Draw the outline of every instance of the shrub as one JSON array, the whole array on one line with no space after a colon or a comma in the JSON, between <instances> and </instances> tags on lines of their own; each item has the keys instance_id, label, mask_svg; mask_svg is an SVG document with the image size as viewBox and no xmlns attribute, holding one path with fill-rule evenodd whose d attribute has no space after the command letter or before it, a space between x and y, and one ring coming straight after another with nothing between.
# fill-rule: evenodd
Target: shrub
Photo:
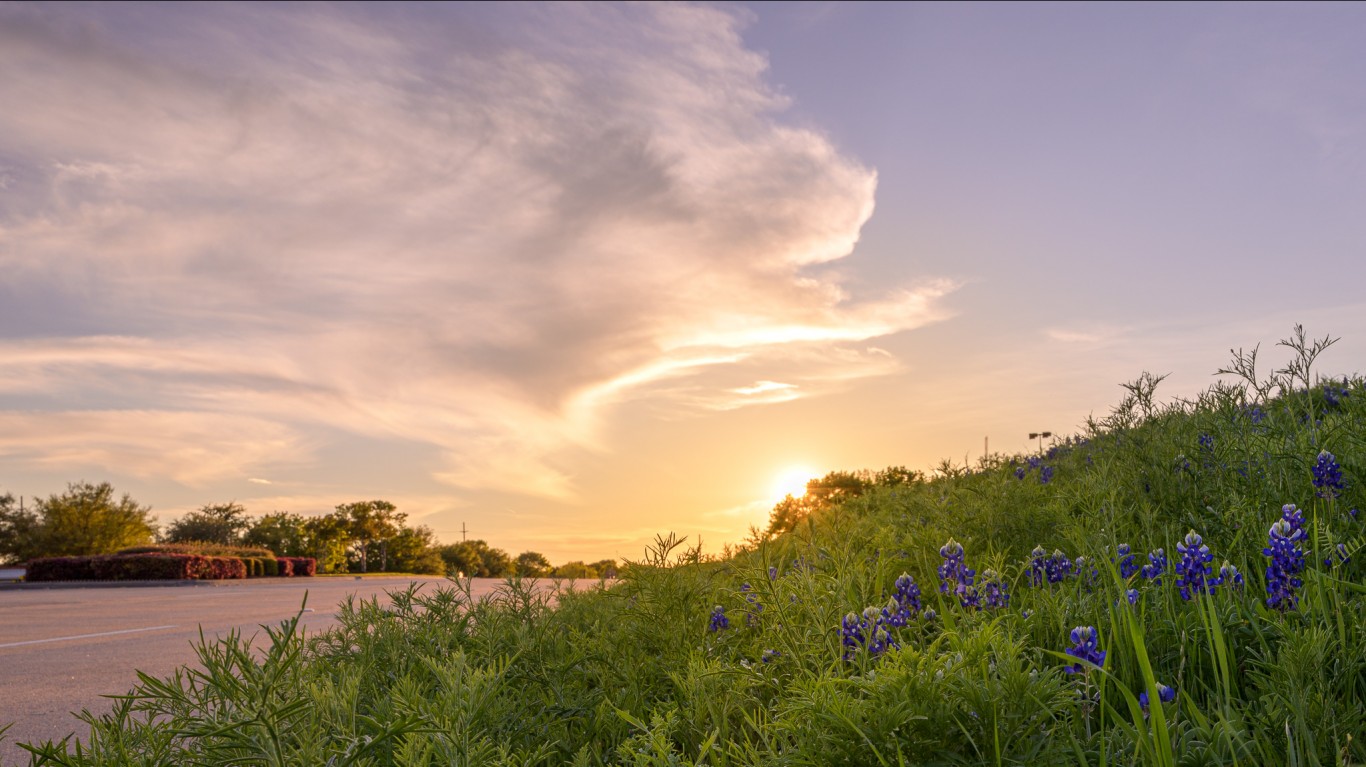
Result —
<instances>
[{"instance_id":1,"label":"shrub","mask_svg":"<svg viewBox=\"0 0 1366 767\"><path fill-rule=\"evenodd\" d=\"M194 579L200 577L203 570L202 558L184 554L136 554L130 555L95 557L91 563L95 580L117 581L128 580L165 580Z\"/></svg>"},{"instance_id":2,"label":"shrub","mask_svg":"<svg viewBox=\"0 0 1366 767\"><path fill-rule=\"evenodd\" d=\"M293 559L288 557L282 557L272 561L277 562L278 571L278 575L282 577L288 577L293 575Z\"/></svg>"},{"instance_id":3,"label":"shrub","mask_svg":"<svg viewBox=\"0 0 1366 767\"><path fill-rule=\"evenodd\" d=\"M215 580L228 579L243 579L247 577L246 563L242 559L233 557L204 557L207 566L206 573L202 578Z\"/></svg>"},{"instance_id":4,"label":"shrub","mask_svg":"<svg viewBox=\"0 0 1366 767\"><path fill-rule=\"evenodd\" d=\"M106 581L228 579L246 577L246 565L242 560L234 558L200 556L192 554L146 553L80 557L65 557L34 560L30 564L25 579L35 582L46 581L91 580Z\"/></svg>"},{"instance_id":5,"label":"shrub","mask_svg":"<svg viewBox=\"0 0 1366 767\"><path fill-rule=\"evenodd\" d=\"M24 580L32 582L78 580L91 580L95 579L92 563L93 557L55 557L31 560L28 564Z\"/></svg>"},{"instance_id":6,"label":"shrub","mask_svg":"<svg viewBox=\"0 0 1366 767\"><path fill-rule=\"evenodd\" d=\"M263 575L266 577L279 577L281 568L279 560L272 558L268 558L260 560L263 567Z\"/></svg>"},{"instance_id":7,"label":"shrub","mask_svg":"<svg viewBox=\"0 0 1366 767\"><path fill-rule=\"evenodd\" d=\"M280 558L289 560L291 563L291 575L295 576L304 577L314 576L316 574L317 562L315 558L307 557L293 557L289 558Z\"/></svg>"},{"instance_id":8,"label":"shrub","mask_svg":"<svg viewBox=\"0 0 1366 767\"><path fill-rule=\"evenodd\" d=\"M132 547L119 550L116 554L172 553L181 554L194 554L204 556L248 557L273 558L274 554L268 549L259 547L237 546L227 546L210 542L182 542Z\"/></svg>"}]
</instances>

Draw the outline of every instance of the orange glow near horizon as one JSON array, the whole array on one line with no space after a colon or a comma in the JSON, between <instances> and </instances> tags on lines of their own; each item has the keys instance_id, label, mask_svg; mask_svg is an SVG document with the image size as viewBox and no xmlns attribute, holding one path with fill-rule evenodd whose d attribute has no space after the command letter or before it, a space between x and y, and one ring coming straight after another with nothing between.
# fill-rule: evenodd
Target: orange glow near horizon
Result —
<instances>
[{"instance_id":1,"label":"orange glow near horizon","mask_svg":"<svg viewBox=\"0 0 1366 767\"><path fill-rule=\"evenodd\" d=\"M805 495L808 481L818 476L817 472L805 466L798 465L787 467L775 476L770 487L770 499L775 504L783 500L786 496L801 497Z\"/></svg>"}]
</instances>

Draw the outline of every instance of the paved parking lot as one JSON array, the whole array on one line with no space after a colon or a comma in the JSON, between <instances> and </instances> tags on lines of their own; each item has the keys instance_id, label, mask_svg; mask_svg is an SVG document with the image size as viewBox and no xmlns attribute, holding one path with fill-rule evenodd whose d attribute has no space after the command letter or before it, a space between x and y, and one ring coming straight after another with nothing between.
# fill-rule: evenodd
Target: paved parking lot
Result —
<instances>
[{"instance_id":1,"label":"paved parking lot","mask_svg":"<svg viewBox=\"0 0 1366 767\"><path fill-rule=\"evenodd\" d=\"M125 693L137 682L136 669L158 677L197 660L193 648L203 630L205 638L218 638L233 630L265 636L260 625L274 625L300 612L307 591L307 611L300 623L309 634L334 624L338 606L348 595L385 600L387 592L407 588L411 579L385 577L360 580L349 578L267 579L199 585L65 588L38 589L31 586L0 589L0 725L15 722L0 744L0 765L28 764L28 755L16 743L57 739L82 729L72 711L107 712L111 702L99 696ZM491 592L501 581L478 579L472 583L475 597ZM420 585L426 591L445 583L441 578Z\"/></svg>"}]
</instances>

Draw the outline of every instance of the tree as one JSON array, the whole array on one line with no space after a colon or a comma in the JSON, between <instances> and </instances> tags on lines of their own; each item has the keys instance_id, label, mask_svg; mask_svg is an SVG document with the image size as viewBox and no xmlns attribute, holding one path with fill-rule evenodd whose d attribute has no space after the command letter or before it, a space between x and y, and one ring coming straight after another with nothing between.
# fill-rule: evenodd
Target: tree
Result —
<instances>
[{"instance_id":1,"label":"tree","mask_svg":"<svg viewBox=\"0 0 1366 767\"><path fill-rule=\"evenodd\" d=\"M337 505L335 513L348 521L352 541L357 544L356 548L360 558L361 573L368 572L368 547L375 542L380 542L381 570L387 570L387 540L399 534L407 515L397 511L393 504L382 500L371 501Z\"/></svg>"},{"instance_id":2,"label":"tree","mask_svg":"<svg viewBox=\"0 0 1366 767\"><path fill-rule=\"evenodd\" d=\"M617 562L613 559L604 559L590 564L588 567L596 573L596 577L605 578L615 578L617 575Z\"/></svg>"},{"instance_id":3,"label":"tree","mask_svg":"<svg viewBox=\"0 0 1366 767\"><path fill-rule=\"evenodd\" d=\"M484 540L471 540L439 547L439 553L446 564L446 571L448 575L462 574L466 577L505 577L513 572L511 560L507 553L501 549L491 548Z\"/></svg>"},{"instance_id":4,"label":"tree","mask_svg":"<svg viewBox=\"0 0 1366 767\"><path fill-rule=\"evenodd\" d=\"M388 541L388 554L394 570L400 572L441 575L445 573L445 563L437 547L434 533L427 526L418 526L413 528L403 528L398 534Z\"/></svg>"},{"instance_id":5,"label":"tree","mask_svg":"<svg viewBox=\"0 0 1366 767\"><path fill-rule=\"evenodd\" d=\"M525 577L542 577L548 575L551 569L551 565L548 559L542 554L531 551L527 551L518 555L515 561L515 571L518 576Z\"/></svg>"},{"instance_id":6,"label":"tree","mask_svg":"<svg viewBox=\"0 0 1366 767\"><path fill-rule=\"evenodd\" d=\"M862 496L874 487L896 487L921 483L925 477L919 472L909 470L901 466L891 466L874 474L867 471L833 471L819 479L812 479L807 483L806 492L800 498L788 495L775 506L771 514L767 535L773 536L792 530L802 520L816 512L834 507L851 498Z\"/></svg>"},{"instance_id":7,"label":"tree","mask_svg":"<svg viewBox=\"0 0 1366 767\"><path fill-rule=\"evenodd\" d=\"M35 514L15 508L14 498L11 493L0 495L0 562L8 562L12 560L24 561L28 559L27 548L30 544L33 529L38 522Z\"/></svg>"},{"instance_id":8,"label":"tree","mask_svg":"<svg viewBox=\"0 0 1366 767\"><path fill-rule=\"evenodd\" d=\"M323 516L310 518L304 523L304 542L305 556L316 558L319 571L332 573L345 571L348 567L347 549L353 541L349 518L340 512Z\"/></svg>"},{"instance_id":9,"label":"tree","mask_svg":"<svg viewBox=\"0 0 1366 767\"><path fill-rule=\"evenodd\" d=\"M197 541L209 542L229 546L237 545L241 541L243 532L251 526L245 507L235 503L205 505L170 524L164 539L171 543L179 543Z\"/></svg>"},{"instance_id":10,"label":"tree","mask_svg":"<svg viewBox=\"0 0 1366 767\"><path fill-rule=\"evenodd\" d=\"M97 485L81 482L70 483L65 493L35 500L34 511L20 511L12 509L12 498L0 507L0 554L24 561L38 557L104 554L128 547L150 544L157 532L149 507L140 506L126 493L116 502L112 486L107 481Z\"/></svg>"},{"instance_id":11,"label":"tree","mask_svg":"<svg viewBox=\"0 0 1366 767\"><path fill-rule=\"evenodd\" d=\"M295 557L314 556L309 546L309 534L306 524L307 520L300 515L287 512L276 512L264 515L251 524L243 537L243 544L267 548L278 556Z\"/></svg>"},{"instance_id":12,"label":"tree","mask_svg":"<svg viewBox=\"0 0 1366 767\"><path fill-rule=\"evenodd\" d=\"M551 573L552 577L573 579L598 577L598 572L592 569L582 561L571 561L554 568Z\"/></svg>"}]
</instances>

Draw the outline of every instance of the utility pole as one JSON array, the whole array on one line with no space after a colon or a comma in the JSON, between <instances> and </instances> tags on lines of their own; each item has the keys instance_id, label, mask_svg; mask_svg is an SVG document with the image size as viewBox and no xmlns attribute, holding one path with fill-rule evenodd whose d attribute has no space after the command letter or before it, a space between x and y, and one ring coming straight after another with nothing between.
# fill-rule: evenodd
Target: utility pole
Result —
<instances>
[{"instance_id":1,"label":"utility pole","mask_svg":"<svg viewBox=\"0 0 1366 767\"><path fill-rule=\"evenodd\" d=\"M467 531L466 526L464 522L462 522L462 526L461 530L462 536L462 542L466 542Z\"/></svg>"}]
</instances>

